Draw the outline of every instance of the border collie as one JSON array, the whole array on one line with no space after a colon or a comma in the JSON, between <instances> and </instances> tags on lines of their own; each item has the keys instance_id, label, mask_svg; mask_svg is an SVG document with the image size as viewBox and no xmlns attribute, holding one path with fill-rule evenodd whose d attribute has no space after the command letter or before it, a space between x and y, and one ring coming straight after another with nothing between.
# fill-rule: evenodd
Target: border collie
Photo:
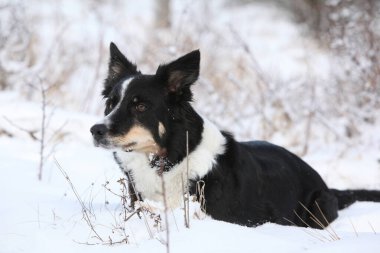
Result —
<instances>
[{"instance_id":1,"label":"border collie","mask_svg":"<svg viewBox=\"0 0 380 253\"><path fill-rule=\"evenodd\" d=\"M297 156L283 148L264 141L236 142L231 134L218 130L216 126L197 113L191 105L192 95L191 87L198 79L200 67L200 50L193 51L167 64L160 65L154 75L142 74L119 50L115 44L111 43L108 73L102 94L105 99L105 118L90 129L95 145L115 152L115 157L134 185L139 197L163 202L162 179L166 183L165 193L167 206L173 208L180 206L183 201L183 180L188 178L190 193L200 197L195 190L196 181L204 183L205 210L212 218L247 226L254 226L267 222L324 228L339 215L337 211L357 201L380 201L380 191L356 190L346 190L342 191L328 188L318 173Z\"/></svg>"}]
</instances>

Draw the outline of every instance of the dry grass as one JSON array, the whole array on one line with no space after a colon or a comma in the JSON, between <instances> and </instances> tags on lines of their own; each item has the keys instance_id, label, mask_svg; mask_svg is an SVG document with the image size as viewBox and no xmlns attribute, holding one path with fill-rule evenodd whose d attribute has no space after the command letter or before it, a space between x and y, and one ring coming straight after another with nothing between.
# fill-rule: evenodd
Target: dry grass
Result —
<instances>
[{"instance_id":1,"label":"dry grass","mask_svg":"<svg viewBox=\"0 0 380 253\"><path fill-rule=\"evenodd\" d=\"M186 173L185 178L184 180L182 176L182 190L184 201L184 220L185 226L186 228L190 228L190 214L189 202L190 200L189 185L189 142L188 131L186 131Z\"/></svg>"},{"instance_id":2,"label":"dry grass","mask_svg":"<svg viewBox=\"0 0 380 253\"><path fill-rule=\"evenodd\" d=\"M91 241L83 242L77 242L81 244L92 245L102 244L103 245L110 245L130 243L130 236L126 231L127 222L131 220L131 218L137 215L142 220L143 220L148 232L149 237L153 239L153 233L150 227L148 220L156 226L154 227L161 228L161 220L160 215L152 212L152 209L146 207L140 202L138 202L138 208L134 210L129 208L130 202L128 195L126 183L126 179L123 178L117 181L121 188L119 193L110 188L108 180L103 186L106 192L108 192L120 199L121 206L119 214L112 213L107 207L108 203L107 199L105 203L105 207L114 222L111 224L97 224L97 220L92 207L92 198L90 195L90 199L87 204L80 195L66 171L62 167L56 158L54 158L55 163L69 185L77 200L80 205L83 219L91 232L90 238L95 239L95 242ZM110 232L104 232L104 230L108 231ZM133 231L131 231L132 235Z\"/></svg>"},{"instance_id":3,"label":"dry grass","mask_svg":"<svg viewBox=\"0 0 380 253\"><path fill-rule=\"evenodd\" d=\"M349 219L351 225L355 233L356 237L358 237L358 233L355 226L352 221L353 220Z\"/></svg>"},{"instance_id":4,"label":"dry grass","mask_svg":"<svg viewBox=\"0 0 380 253\"><path fill-rule=\"evenodd\" d=\"M308 217L323 230L319 230L315 229L308 223L294 210L293 211L296 216L306 227L306 229L302 228L304 232L316 239L322 242L328 242L337 241L341 239L333 228L323 212L320 207L318 203L316 201L315 203L321 216L323 217L324 221L324 222L320 220L317 216L310 211L303 203L299 202L299 203L305 210L310 216ZM284 219L294 226L297 226L294 222L284 217ZM327 224L327 226L323 223Z\"/></svg>"},{"instance_id":5,"label":"dry grass","mask_svg":"<svg viewBox=\"0 0 380 253\"><path fill-rule=\"evenodd\" d=\"M376 236L377 233L372 224L369 220L368 223L371 228L371 229Z\"/></svg>"},{"instance_id":6,"label":"dry grass","mask_svg":"<svg viewBox=\"0 0 380 253\"><path fill-rule=\"evenodd\" d=\"M294 210L294 213L297 217L307 228L301 228L305 233L316 239L321 242L330 242L337 241L342 239L342 237L338 235L328 220L317 202L315 202L319 212L323 218L327 225L327 226L319 219L316 216L316 214L313 214L304 204L300 203L300 205L310 214L309 218L323 230L315 229L309 224ZM348 219L356 236L356 237L360 237L356 227L351 219ZM294 222L284 217L284 220L288 221L291 225L298 226ZM371 229L375 235L377 234L374 228L369 221L368 223Z\"/></svg>"}]
</instances>

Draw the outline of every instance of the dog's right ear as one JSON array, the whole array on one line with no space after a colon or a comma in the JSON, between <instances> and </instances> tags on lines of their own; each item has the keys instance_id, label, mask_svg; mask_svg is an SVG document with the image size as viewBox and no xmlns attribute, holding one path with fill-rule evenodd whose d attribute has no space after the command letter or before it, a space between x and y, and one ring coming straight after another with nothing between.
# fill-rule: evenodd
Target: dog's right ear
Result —
<instances>
[{"instance_id":1,"label":"dog's right ear","mask_svg":"<svg viewBox=\"0 0 380 253\"><path fill-rule=\"evenodd\" d=\"M104 89L102 93L103 97L107 97L111 91L114 85L118 83L122 79L140 73L137 69L136 65L133 64L124 56L112 41L110 44L110 58L108 70L108 75L105 81Z\"/></svg>"},{"instance_id":2,"label":"dog's right ear","mask_svg":"<svg viewBox=\"0 0 380 253\"><path fill-rule=\"evenodd\" d=\"M187 94L191 94L190 90L190 86L194 84L198 78L200 69L200 50L195 50L167 64L161 65L158 68L155 75L162 79L166 85L167 93L176 94L182 94L185 90Z\"/></svg>"}]
</instances>

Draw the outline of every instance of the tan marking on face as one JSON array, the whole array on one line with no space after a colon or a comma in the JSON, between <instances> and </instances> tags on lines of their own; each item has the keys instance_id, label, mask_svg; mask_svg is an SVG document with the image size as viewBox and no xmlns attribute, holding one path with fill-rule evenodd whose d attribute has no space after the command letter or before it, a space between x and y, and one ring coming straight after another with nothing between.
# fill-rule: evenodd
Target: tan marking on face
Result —
<instances>
[{"instance_id":1,"label":"tan marking on face","mask_svg":"<svg viewBox=\"0 0 380 253\"><path fill-rule=\"evenodd\" d=\"M162 137L166 132L166 130L163 124L161 123L163 122L159 122L158 128L159 136Z\"/></svg>"},{"instance_id":2,"label":"tan marking on face","mask_svg":"<svg viewBox=\"0 0 380 253\"><path fill-rule=\"evenodd\" d=\"M147 153L155 153L159 152L160 148L158 144L155 142L153 137L149 130L141 126L136 125L138 126L133 126L129 131L129 132L124 135L116 137L113 138L113 143L117 146L122 148L124 147L127 149L132 149L133 151L137 151Z\"/></svg>"}]
</instances>

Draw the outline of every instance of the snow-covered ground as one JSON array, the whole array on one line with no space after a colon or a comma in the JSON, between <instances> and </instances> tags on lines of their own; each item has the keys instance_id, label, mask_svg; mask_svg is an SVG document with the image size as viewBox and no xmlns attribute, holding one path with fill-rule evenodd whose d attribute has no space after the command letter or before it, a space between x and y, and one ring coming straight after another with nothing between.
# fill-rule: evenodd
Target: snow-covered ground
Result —
<instances>
[{"instance_id":1,"label":"snow-covered ground","mask_svg":"<svg viewBox=\"0 0 380 253\"><path fill-rule=\"evenodd\" d=\"M306 71L311 71L323 81L330 67L325 53L307 37L303 37L287 15L262 3L244 6L232 5L221 7L221 1L213 1L208 7L201 1L173 1L175 36L165 36L164 30L150 38L143 30L149 31L154 1L115 1L111 3L84 1L21 1L25 9L26 21L32 23L38 37L36 65L27 70L15 83L15 91L0 92L0 219L0 253L23 252L165 252L166 231L163 220L155 227L156 215L139 218L135 215L125 223L121 199L104 188L104 184L116 194L121 194L121 185L117 181L123 176L109 152L93 147L89 129L100 117L101 106L100 92L107 61L107 45L112 39L133 61L142 62L142 71L153 72L150 60L157 64L170 59L161 57L171 55L175 57L189 49L200 48L202 52L202 67L200 84L196 88L196 107L218 124L240 137L259 137L262 130L256 109L246 105L248 101L255 104L249 92L244 90L252 81L244 71L252 67L252 60L256 60L258 65L271 81L281 79L278 96L285 96L284 100L291 101L298 94L288 94L298 90L287 87L287 81L303 77ZM380 203L360 202L340 211L338 219L331 224L331 230L324 231L272 224L249 228L213 220L200 214L196 203L191 204L190 229L185 228L182 209L168 211L170 252L380 252ZM359 139L331 138L317 119L311 133L309 151L304 159L318 171L330 187L342 189L353 188L380 189L380 142L379 123L357 127L362 131ZM36 130L35 135L40 137L41 115L40 93L36 92L33 101L25 100L24 77L44 66L49 61L53 62L40 73L44 78L65 73L67 64L74 67L72 74L53 96L48 97L51 105L58 108L48 107L45 156L51 154L45 163L41 182L37 180L40 144L25 131ZM273 135L271 140L298 153L301 144L292 144L297 139L303 139L303 125L295 126ZM238 86L219 87L221 94L227 89L226 95L222 100L210 90L209 82L215 74L215 81L224 81L217 78L240 78ZM103 241L97 238L83 217L82 207L68 181L60 171L59 166L67 173L81 201L88 210L92 225ZM255 59L245 57L238 39L231 34L232 29L248 44ZM250 65L247 69L232 68L233 57L240 59L240 63ZM152 38L164 45L162 50L148 48ZM328 126L339 134L344 127L344 123ZM194 30L192 39L183 32L185 28ZM199 18L203 14L210 15L204 25ZM144 59L144 50L155 53ZM153 239L148 233L145 219L152 231ZM126 238L129 244L121 243L112 244ZM55 46L55 39L61 43L59 51ZM44 59L47 48L53 52ZM17 71L19 64L8 64ZM276 113L275 107L271 107L269 114ZM235 88L233 93L226 88Z\"/></svg>"},{"instance_id":2,"label":"snow-covered ground","mask_svg":"<svg viewBox=\"0 0 380 253\"><path fill-rule=\"evenodd\" d=\"M0 178L1 189L0 194L0 252L112 252L165 252L166 248L163 243L166 239L165 229L154 227L154 218L146 217L153 234L153 240L149 235L144 220L134 216L124 223L120 199L106 190L103 186L108 180L108 187L120 195L120 186L117 181L122 175L109 152L93 147L89 131L90 125L97 121L97 117L56 109L52 115L47 136L65 124L52 157L46 161L42 181L37 181L37 173L39 158L39 142L31 139L26 133L10 123L26 129L36 129L40 123L40 104L23 101L17 93L0 93L2 104L0 111L2 117L0 127L7 130L12 137L1 135L0 140L0 155L2 176ZM168 211L171 252L261 252L359 252L377 252L380 248L380 203L363 202L355 204L339 213L339 218L330 225L340 240L330 238L332 232L272 224L266 224L253 229L193 215L199 208L192 203L190 229L185 228L182 209ZM334 160L323 151L306 158L322 175L330 185L342 188L359 187L380 189L379 164L374 153L359 150L355 153ZM81 205L75 196L67 180L53 161L53 156L67 174L84 204L91 212L91 219L96 230L105 242L98 240L84 219ZM109 237L114 242L128 237L128 244L109 245ZM46 153L55 146L49 143L46 148ZM337 170L327 170L333 163Z\"/></svg>"}]
</instances>

